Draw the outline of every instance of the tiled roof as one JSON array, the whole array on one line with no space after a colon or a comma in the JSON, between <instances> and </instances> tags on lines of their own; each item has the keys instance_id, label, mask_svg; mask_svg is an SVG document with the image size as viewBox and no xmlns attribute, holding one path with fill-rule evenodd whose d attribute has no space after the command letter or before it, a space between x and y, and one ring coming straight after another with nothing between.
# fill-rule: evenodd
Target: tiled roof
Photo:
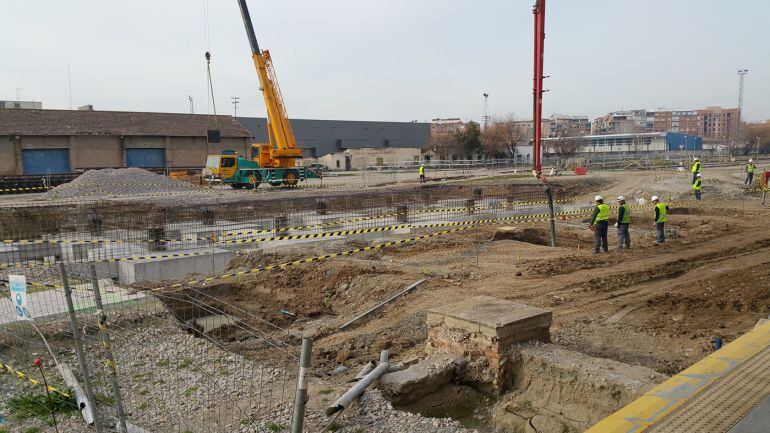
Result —
<instances>
[{"instance_id":1,"label":"tiled roof","mask_svg":"<svg viewBox=\"0 0 770 433\"><path fill-rule=\"evenodd\" d=\"M222 137L251 137L250 132L236 121L233 117L221 115L217 116L196 114L101 111L71 110L7 109L1 109L0 114L0 135L8 135L12 134L60 136L79 135L102 135L204 137L208 129L220 129Z\"/></svg>"}]
</instances>

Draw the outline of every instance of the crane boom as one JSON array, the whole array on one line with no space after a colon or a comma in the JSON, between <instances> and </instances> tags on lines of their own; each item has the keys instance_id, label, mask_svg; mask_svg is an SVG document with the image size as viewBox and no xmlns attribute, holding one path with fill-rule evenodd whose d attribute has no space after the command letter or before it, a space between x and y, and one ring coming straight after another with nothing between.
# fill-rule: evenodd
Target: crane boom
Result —
<instances>
[{"instance_id":1,"label":"crane boom","mask_svg":"<svg viewBox=\"0 0 770 433\"><path fill-rule=\"evenodd\" d=\"M268 119L268 135L269 143L252 145L259 150L257 158L261 167L275 167L279 168L294 167L297 159L302 157L302 151L296 147L296 142L285 107L269 51L260 49L253 27L246 0L238 0L241 13L252 53L252 58L255 65L267 111Z\"/></svg>"}]
</instances>

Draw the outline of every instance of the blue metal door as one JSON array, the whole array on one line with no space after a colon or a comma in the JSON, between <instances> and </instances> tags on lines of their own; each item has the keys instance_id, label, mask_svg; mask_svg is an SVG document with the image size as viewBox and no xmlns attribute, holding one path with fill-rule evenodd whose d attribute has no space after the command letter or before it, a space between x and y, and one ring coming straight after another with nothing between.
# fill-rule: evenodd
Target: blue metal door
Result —
<instances>
[{"instance_id":1,"label":"blue metal door","mask_svg":"<svg viewBox=\"0 0 770 433\"><path fill-rule=\"evenodd\" d=\"M161 148L128 148L126 151L126 163L127 167L156 168L161 168L165 167L165 149Z\"/></svg>"},{"instance_id":2,"label":"blue metal door","mask_svg":"<svg viewBox=\"0 0 770 433\"><path fill-rule=\"evenodd\" d=\"M69 154L69 149L63 148L55 149L22 149L23 170L23 174L27 175L56 174L64 174L70 172Z\"/></svg>"}]
</instances>

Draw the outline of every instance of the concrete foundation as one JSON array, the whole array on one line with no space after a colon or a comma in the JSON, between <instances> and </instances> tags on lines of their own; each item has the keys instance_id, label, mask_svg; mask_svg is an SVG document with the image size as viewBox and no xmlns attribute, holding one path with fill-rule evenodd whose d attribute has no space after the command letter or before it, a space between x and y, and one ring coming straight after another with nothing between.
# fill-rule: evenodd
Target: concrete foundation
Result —
<instances>
[{"instance_id":1,"label":"concrete foundation","mask_svg":"<svg viewBox=\"0 0 770 433\"><path fill-rule=\"evenodd\" d=\"M175 257L150 258L127 262L118 262L118 274L120 283L129 284L141 281L162 281L179 279L189 274L214 274L224 271L233 254L231 250L219 249L213 249L199 255ZM200 253L201 250L177 251L175 254Z\"/></svg>"},{"instance_id":2,"label":"concrete foundation","mask_svg":"<svg viewBox=\"0 0 770 433\"><path fill-rule=\"evenodd\" d=\"M427 316L428 333L427 352L431 354L443 353L465 358L470 361L461 378L464 382L469 382L486 392L498 395L511 388L513 381L513 371L509 355L510 350L515 344L528 341L536 341L549 342L552 312L523 304L487 296L479 296L428 310Z\"/></svg>"}]
</instances>

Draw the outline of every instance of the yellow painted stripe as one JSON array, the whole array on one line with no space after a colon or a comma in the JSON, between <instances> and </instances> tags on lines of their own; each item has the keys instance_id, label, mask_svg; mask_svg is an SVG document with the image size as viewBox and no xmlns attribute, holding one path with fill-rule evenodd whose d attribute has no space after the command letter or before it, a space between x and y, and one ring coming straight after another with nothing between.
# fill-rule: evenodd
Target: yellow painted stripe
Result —
<instances>
[{"instance_id":1,"label":"yellow painted stripe","mask_svg":"<svg viewBox=\"0 0 770 433\"><path fill-rule=\"evenodd\" d=\"M653 426L689 400L705 390L708 386L726 376L739 365L747 361L770 345L770 320L752 330L680 373L654 388L633 402L593 426L585 433L635 433L642 432Z\"/></svg>"}]
</instances>

